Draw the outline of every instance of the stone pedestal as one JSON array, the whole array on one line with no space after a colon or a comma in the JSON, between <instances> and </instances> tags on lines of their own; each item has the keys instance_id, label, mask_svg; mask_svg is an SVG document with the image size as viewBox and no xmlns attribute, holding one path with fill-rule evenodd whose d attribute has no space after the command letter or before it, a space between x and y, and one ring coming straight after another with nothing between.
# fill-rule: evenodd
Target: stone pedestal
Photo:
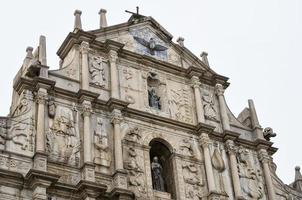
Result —
<instances>
[{"instance_id":1,"label":"stone pedestal","mask_svg":"<svg viewBox=\"0 0 302 200\"><path fill-rule=\"evenodd\" d=\"M91 181L82 180L77 184L76 189L77 187L77 191L81 200L94 200L102 194L103 194L106 192L107 188L107 186L103 184L96 184L95 182Z\"/></svg>"},{"instance_id":2,"label":"stone pedestal","mask_svg":"<svg viewBox=\"0 0 302 200\"><path fill-rule=\"evenodd\" d=\"M43 171L47 171L47 154L42 152L36 152L34 156L34 169L37 170Z\"/></svg>"},{"instance_id":3,"label":"stone pedestal","mask_svg":"<svg viewBox=\"0 0 302 200\"><path fill-rule=\"evenodd\" d=\"M82 179L86 181L95 181L95 165L92 163L84 163L84 164L81 170L82 172Z\"/></svg>"},{"instance_id":4,"label":"stone pedestal","mask_svg":"<svg viewBox=\"0 0 302 200\"><path fill-rule=\"evenodd\" d=\"M47 195L46 190L50 185L55 183L59 180L60 176L58 175L42 171L33 169L31 169L27 174L25 177L25 181L27 186L33 191L33 200L47 200Z\"/></svg>"},{"instance_id":5,"label":"stone pedestal","mask_svg":"<svg viewBox=\"0 0 302 200\"><path fill-rule=\"evenodd\" d=\"M227 194L226 193L222 193L214 191L210 191L212 192L209 192L208 196L208 200L229 200L229 198Z\"/></svg>"},{"instance_id":6,"label":"stone pedestal","mask_svg":"<svg viewBox=\"0 0 302 200\"><path fill-rule=\"evenodd\" d=\"M171 200L171 194L170 193L158 191L154 190L154 196L155 200Z\"/></svg>"}]
</instances>

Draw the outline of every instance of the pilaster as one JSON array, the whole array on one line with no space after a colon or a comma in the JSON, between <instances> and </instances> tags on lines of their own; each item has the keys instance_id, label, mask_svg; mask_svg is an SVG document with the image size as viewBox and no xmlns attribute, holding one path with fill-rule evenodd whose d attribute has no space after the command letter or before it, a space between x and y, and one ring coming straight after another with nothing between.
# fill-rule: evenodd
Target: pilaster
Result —
<instances>
[{"instance_id":1,"label":"pilaster","mask_svg":"<svg viewBox=\"0 0 302 200\"><path fill-rule=\"evenodd\" d=\"M204 115L204 111L201 97L200 86L201 84L198 77L197 76L193 76L191 79L193 88L194 88L195 102L196 109L197 115L197 119L198 123L204 123L205 121Z\"/></svg>"},{"instance_id":2,"label":"pilaster","mask_svg":"<svg viewBox=\"0 0 302 200\"><path fill-rule=\"evenodd\" d=\"M228 117L227 113L227 109L224 97L224 89L222 85L220 84L216 84L215 88L215 92L218 98L220 111L222 125L224 130L230 130L229 118Z\"/></svg>"},{"instance_id":3,"label":"pilaster","mask_svg":"<svg viewBox=\"0 0 302 200\"><path fill-rule=\"evenodd\" d=\"M81 67L82 74L81 79L81 88L84 90L88 90L89 88L89 74L88 57L89 43L85 41L83 41L80 46L80 50L82 58Z\"/></svg>"},{"instance_id":4,"label":"pilaster","mask_svg":"<svg viewBox=\"0 0 302 200\"><path fill-rule=\"evenodd\" d=\"M262 164L263 168L264 175L265 179L265 181L269 199L276 199L276 197L273 184L271 175L269 167L270 157L265 149L261 149L258 151L259 157L259 159Z\"/></svg>"},{"instance_id":5,"label":"pilaster","mask_svg":"<svg viewBox=\"0 0 302 200\"><path fill-rule=\"evenodd\" d=\"M109 50L108 56L109 55L110 68L111 86L111 98L119 99L119 89L118 72L116 63L117 61L118 55L117 51L113 50Z\"/></svg>"},{"instance_id":6,"label":"pilaster","mask_svg":"<svg viewBox=\"0 0 302 200\"><path fill-rule=\"evenodd\" d=\"M237 149L235 145L233 140L228 139L225 143L226 144L226 148L229 158L230 167L231 171L232 182L234 191L235 197L236 200L242 200L244 199L241 193L241 189L239 177L237 165L236 154Z\"/></svg>"}]
</instances>

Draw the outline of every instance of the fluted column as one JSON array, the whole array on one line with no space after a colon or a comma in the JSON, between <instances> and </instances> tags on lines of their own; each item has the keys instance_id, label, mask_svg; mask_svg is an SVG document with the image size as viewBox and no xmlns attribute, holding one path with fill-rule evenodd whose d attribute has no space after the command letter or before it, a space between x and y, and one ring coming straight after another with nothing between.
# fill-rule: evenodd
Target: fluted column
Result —
<instances>
[{"instance_id":1,"label":"fluted column","mask_svg":"<svg viewBox=\"0 0 302 200\"><path fill-rule=\"evenodd\" d=\"M205 122L204 113L204 111L202 103L200 88L201 83L200 82L198 77L194 76L191 78L193 89L194 87L195 103L197 114L197 121L203 123Z\"/></svg>"},{"instance_id":2,"label":"fluted column","mask_svg":"<svg viewBox=\"0 0 302 200\"><path fill-rule=\"evenodd\" d=\"M267 188L268 196L269 198L267 199L276 199L275 194L274 188L270 171L269 166L270 157L265 149L260 149L259 152L259 159L261 162L263 167L263 171L265 179L265 181Z\"/></svg>"},{"instance_id":3,"label":"fluted column","mask_svg":"<svg viewBox=\"0 0 302 200\"><path fill-rule=\"evenodd\" d=\"M220 112L222 124L224 130L230 130L230 128L229 119L227 114L227 110L224 97L224 89L222 85L220 84L216 84L215 89L216 94L218 97Z\"/></svg>"},{"instance_id":4,"label":"fluted column","mask_svg":"<svg viewBox=\"0 0 302 200\"><path fill-rule=\"evenodd\" d=\"M117 52L113 50L110 50L109 53L110 68L111 84L111 97L117 99L119 99L119 88L118 79L117 68L116 63L118 56Z\"/></svg>"},{"instance_id":5,"label":"fluted column","mask_svg":"<svg viewBox=\"0 0 302 200\"><path fill-rule=\"evenodd\" d=\"M242 197L240 183L238 171L236 156L236 149L233 141L231 140L227 140L226 143L226 147L229 157L232 181L235 195L235 199L242 199Z\"/></svg>"},{"instance_id":6,"label":"fluted column","mask_svg":"<svg viewBox=\"0 0 302 200\"><path fill-rule=\"evenodd\" d=\"M38 92L37 93L36 100L38 104L37 119L37 125L36 142L36 152L45 152L45 105L47 98L47 90L44 88L39 88Z\"/></svg>"},{"instance_id":7,"label":"fluted column","mask_svg":"<svg viewBox=\"0 0 302 200\"><path fill-rule=\"evenodd\" d=\"M202 133L200 138L200 142L203 149L205 164L207 180L208 182L208 186L209 192L213 192L216 191L215 181L214 178L212 165L211 161L211 157L209 149L209 144L210 140L207 133Z\"/></svg>"},{"instance_id":8,"label":"fluted column","mask_svg":"<svg viewBox=\"0 0 302 200\"><path fill-rule=\"evenodd\" d=\"M115 169L118 170L122 170L123 168L123 161L122 148L120 124L122 119L122 115L120 110L114 109L112 112L112 117L111 121L113 125L114 137L114 149L115 165Z\"/></svg>"},{"instance_id":9,"label":"fluted column","mask_svg":"<svg viewBox=\"0 0 302 200\"><path fill-rule=\"evenodd\" d=\"M84 121L84 128L83 141L84 147L83 145L84 151L84 163L92 163L92 134L90 130L90 118L92 110L91 103L90 101L84 100L82 104Z\"/></svg>"},{"instance_id":10,"label":"fluted column","mask_svg":"<svg viewBox=\"0 0 302 200\"><path fill-rule=\"evenodd\" d=\"M82 64L81 68L82 72L81 83L81 88L84 90L88 90L89 88L89 76L88 55L89 43L84 41L83 41L80 46L80 49L82 57Z\"/></svg>"}]
</instances>

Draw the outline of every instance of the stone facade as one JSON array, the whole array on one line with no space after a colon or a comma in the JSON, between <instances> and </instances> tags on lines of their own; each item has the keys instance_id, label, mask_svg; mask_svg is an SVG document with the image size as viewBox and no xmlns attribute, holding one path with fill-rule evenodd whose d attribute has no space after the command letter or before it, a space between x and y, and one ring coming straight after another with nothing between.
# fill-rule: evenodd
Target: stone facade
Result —
<instances>
[{"instance_id":1,"label":"stone facade","mask_svg":"<svg viewBox=\"0 0 302 200\"><path fill-rule=\"evenodd\" d=\"M253 101L249 100L248 106L236 118L229 109L224 98L224 90L228 88L228 78L218 74L211 69L205 52L198 58L185 47L183 38L179 38L177 43L172 43L172 35L151 17L133 14L127 22L113 26L107 26L106 10L102 9L100 13L100 28L92 31L83 31L81 23L81 11L76 10L74 31L69 33L57 53L61 60L59 70L48 70L46 54L46 41L44 36L40 37L39 44L35 51L29 46L22 66L14 79L12 104L8 117L0 117L0 199L66 200L71 199L85 200L106 199L147 199L208 200L225 199L268 200L302 199L301 174L297 166L295 181L290 185L286 185L277 177L272 156L277 150L269 140L275 135L270 128L263 130L259 123ZM159 160L158 165L154 164L155 156ZM155 173L155 167L160 170Z\"/></svg>"}]
</instances>

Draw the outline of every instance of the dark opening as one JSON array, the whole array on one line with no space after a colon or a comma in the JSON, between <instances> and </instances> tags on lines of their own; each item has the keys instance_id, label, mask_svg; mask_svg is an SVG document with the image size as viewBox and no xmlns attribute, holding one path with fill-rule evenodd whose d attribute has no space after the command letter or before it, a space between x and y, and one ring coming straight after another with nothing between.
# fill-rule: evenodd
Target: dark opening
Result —
<instances>
[{"instance_id":1,"label":"dark opening","mask_svg":"<svg viewBox=\"0 0 302 200\"><path fill-rule=\"evenodd\" d=\"M173 196L174 181L173 170L173 166L171 154L170 150L168 149L166 145L165 145L161 142L156 140L152 140L149 145L151 146L150 153L150 162L152 166L152 164L154 157L157 157L158 158L158 162L162 167L162 175L164 182L164 191L162 192L167 192L171 194L172 198ZM153 190L154 188L154 180L152 180L153 186ZM152 167L151 165L151 169L152 171Z\"/></svg>"}]
</instances>

